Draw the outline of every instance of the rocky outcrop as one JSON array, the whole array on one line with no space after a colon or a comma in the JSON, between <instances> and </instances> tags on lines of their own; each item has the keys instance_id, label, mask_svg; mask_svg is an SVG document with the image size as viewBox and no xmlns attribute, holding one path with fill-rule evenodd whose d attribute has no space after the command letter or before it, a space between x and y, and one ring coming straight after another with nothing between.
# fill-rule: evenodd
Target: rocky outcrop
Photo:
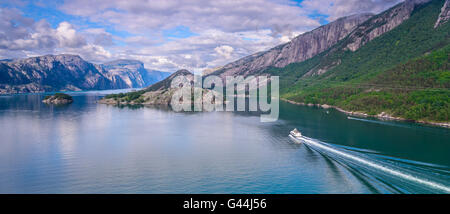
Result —
<instances>
[{"instance_id":1,"label":"rocky outcrop","mask_svg":"<svg viewBox=\"0 0 450 214\"><path fill-rule=\"evenodd\" d=\"M450 18L450 0L446 0L441 10L441 12L434 26L434 28L436 28L441 25L447 22Z\"/></svg>"},{"instance_id":2,"label":"rocky outcrop","mask_svg":"<svg viewBox=\"0 0 450 214\"><path fill-rule=\"evenodd\" d=\"M401 3L394 7L382 13L375 16L357 27L349 36L346 42L346 49L353 51L355 51L368 42L381 35L391 30L399 25L409 18L416 7L422 4L429 2L431 0L406 0L405 2Z\"/></svg>"},{"instance_id":3,"label":"rocky outcrop","mask_svg":"<svg viewBox=\"0 0 450 214\"><path fill-rule=\"evenodd\" d=\"M4 60L0 61L0 93L24 93L54 91L69 91L92 90L116 89L140 87L144 87L162 79L169 74L164 72L148 71L144 68L142 63L138 61L124 60L98 65L83 60L80 56L65 54L59 55L49 55L16 60Z\"/></svg>"},{"instance_id":4,"label":"rocky outcrop","mask_svg":"<svg viewBox=\"0 0 450 214\"><path fill-rule=\"evenodd\" d=\"M139 91L123 94L117 94L109 95L99 101L99 103L105 104L120 105L170 105L171 101L173 95L177 89L171 88L171 83L176 77L183 76L193 85L194 75L187 70L183 69L176 72L172 74L167 78L144 89Z\"/></svg>"},{"instance_id":5,"label":"rocky outcrop","mask_svg":"<svg viewBox=\"0 0 450 214\"><path fill-rule=\"evenodd\" d=\"M210 74L219 75L223 77L234 75L249 75L261 71L270 66L279 67L283 67L291 63L300 62L304 61L320 53L334 45L339 41L343 39L359 25L371 17L371 14L360 14L341 18L333 22L306 33L299 35L291 41L285 44L280 45L267 51L257 53L228 64Z\"/></svg>"}]
</instances>

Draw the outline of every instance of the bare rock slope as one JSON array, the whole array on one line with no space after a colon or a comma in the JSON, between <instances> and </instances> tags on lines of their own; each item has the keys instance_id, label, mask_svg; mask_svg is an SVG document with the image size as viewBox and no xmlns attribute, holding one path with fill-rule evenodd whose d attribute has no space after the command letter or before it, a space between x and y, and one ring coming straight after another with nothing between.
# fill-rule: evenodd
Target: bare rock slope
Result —
<instances>
[{"instance_id":1,"label":"bare rock slope","mask_svg":"<svg viewBox=\"0 0 450 214\"><path fill-rule=\"evenodd\" d=\"M254 54L228 64L213 72L210 74L223 76L236 75L249 75L260 71L270 66L279 67L283 67L291 63L301 62L310 58L318 54L331 47L344 38L360 24L372 17L372 14L359 14L341 18L333 22L306 33L300 35L289 42L278 46L266 51Z\"/></svg>"}]
</instances>

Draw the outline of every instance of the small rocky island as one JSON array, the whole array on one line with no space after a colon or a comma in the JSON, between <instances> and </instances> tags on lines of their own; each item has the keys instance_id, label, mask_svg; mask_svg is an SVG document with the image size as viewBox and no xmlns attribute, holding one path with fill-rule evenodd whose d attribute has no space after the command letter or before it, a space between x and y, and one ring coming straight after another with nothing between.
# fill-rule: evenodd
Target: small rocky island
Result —
<instances>
[{"instance_id":1,"label":"small rocky island","mask_svg":"<svg viewBox=\"0 0 450 214\"><path fill-rule=\"evenodd\" d=\"M42 102L47 104L62 105L69 104L73 102L73 98L70 95L62 93L57 93L53 95L49 95L44 98Z\"/></svg>"}]
</instances>

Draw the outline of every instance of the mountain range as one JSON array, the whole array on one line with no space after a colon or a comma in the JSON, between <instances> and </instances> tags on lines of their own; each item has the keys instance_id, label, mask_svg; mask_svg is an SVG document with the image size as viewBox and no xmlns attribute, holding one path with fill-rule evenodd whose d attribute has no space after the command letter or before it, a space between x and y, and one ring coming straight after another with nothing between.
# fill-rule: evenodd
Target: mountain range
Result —
<instances>
[{"instance_id":1,"label":"mountain range","mask_svg":"<svg viewBox=\"0 0 450 214\"><path fill-rule=\"evenodd\" d=\"M267 74L280 76L281 98L295 102L307 104L325 104L335 106L351 114L366 115L371 115L383 118L400 118L422 122L444 122L444 126L449 126L450 108L450 42L449 1L434 0L432 1L405 1L367 20L346 37L330 48L305 61L291 64L282 68L272 67L262 71Z\"/></svg>"},{"instance_id":2,"label":"mountain range","mask_svg":"<svg viewBox=\"0 0 450 214\"><path fill-rule=\"evenodd\" d=\"M380 116L386 118L400 118L418 121L449 123L450 110L450 0L406 0L379 14L358 14L340 18L323 26L297 36L289 42L207 71L205 75L217 75L221 77L240 75L275 75L280 77L280 94L282 98L291 102L306 104L329 105L352 114ZM0 60L0 92L26 92L54 90L77 90L143 87L169 76L167 74L145 70L141 62L129 60L119 60L99 65L89 63L76 56L70 55L51 55L20 60ZM191 75L187 70L181 70L171 75L166 80L136 92L108 97L113 100L128 103L159 103L158 98L170 91L168 82L177 75Z\"/></svg>"},{"instance_id":3,"label":"mountain range","mask_svg":"<svg viewBox=\"0 0 450 214\"><path fill-rule=\"evenodd\" d=\"M108 89L138 88L142 88L159 81L170 75L170 73L145 69L142 62L134 60L118 60L102 64L94 64L86 61L76 55L63 54L59 55L48 55L15 60L4 60L0 61L0 93L25 93L36 92L59 91L101 90Z\"/></svg>"},{"instance_id":4,"label":"mountain range","mask_svg":"<svg viewBox=\"0 0 450 214\"><path fill-rule=\"evenodd\" d=\"M280 77L280 92L281 98L294 103L303 104L333 106L350 114L369 115L392 119L405 119L449 126L450 106L450 24L450 0L407 0L379 14L360 14L342 18L296 37L291 41L268 50L251 55L212 70L207 70L206 75L230 76L241 75L275 75ZM145 92L167 90L167 88L148 89L138 93L134 100L140 99ZM127 101L133 102L133 98L124 93Z\"/></svg>"}]
</instances>

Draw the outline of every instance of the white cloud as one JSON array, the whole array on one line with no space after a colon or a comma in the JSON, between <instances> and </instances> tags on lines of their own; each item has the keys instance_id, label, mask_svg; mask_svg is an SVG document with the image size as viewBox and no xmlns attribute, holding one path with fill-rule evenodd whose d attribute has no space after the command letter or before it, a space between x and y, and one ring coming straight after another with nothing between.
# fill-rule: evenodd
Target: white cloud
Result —
<instances>
[{"instance_id":1,"label":"white cloud","mask_svg":"<svg viewBox=\"0 0 450 214\"><path fill-rule=\"evenodd\" d=\"M182 68L197 72L201 71L207 68L215 67L223 65L229 62L259 51L268 49L282 42L280 37L273 38L271 30L264 30L251 32L249 31L244 33L238 32L237 33L223 32L216 30L204 31L201 35L194 36L187 38L173 40L157 46L143 46L139 48L129 48L125 50L121 50L123 54L115 57L126 57L140 60L144 62L146 67L168 71L175 71Z\"/></svg>"},{"instance_id":2,"label":"white cloud","mask_svg":"<svg viewBox=\"0 0 450 214\"><path fill-rule=\"evenodd\" d=\"M73 25L68 22L61 22L56 28L52 28L48 22L44 20L37 21L24 17L21 12L15 9L10 9L0 8L0 57L5 58L17 58L41 55L46 54L51 54L68 53L77 54L89 60L98 61L106 60L113 55L102 47L102 46L94 43L88 43L84 35L76 30ZM97 29L95 30L91 29L86 31L86 35L101 35L101 30Z\"/></svg>"},{"instance_id":3,"label":"white cloud","mask_svg":"<svg viewBox=\"0 0 450 214\"><path fill-rule=\"evenodd\" d=\"M230 46L226 45L221 45L223 46L219 46L214 49L218 54L226 58L227 59L229 59L230 58L232 53L234 50L234 48Z\"/></svg>"},{"instance_id":4,"label":"white cloud","mask_svg":"<svg viewBox=\"0 0 450 214\"><path fill-rule=\"evenodd\" d=\"M60 43L60 47L72 47L70 48L76 47L80 47L86 44L86 42L84 38L78 34L71 24L67 22L61 22L57 28L55 34Z\"/></svg>"},{"instance_id":5,"label":"white cloud","mask_svg":"<svg viewBox=\"0 0 450 214\"><path fill-rule=\"evenodd\" d=\"M65 12L71 14L86 17L95 22L102 22L113 25L119 29L136 33L140 33L148 31L159 31L162 29L169 29L180 25L187 26L196 32L212 29L217 29L226 32L234 32L263 29L271 29L272 32L283 33L286 31L302 29L303 30L318 26L318 21L310 18L302 9L291 4L286 0L281 1L259 0L242 0L238 1L220 0L211 1L207 0L192 0L188 1L182 0L154 0L150 1L142 0L119 0L115 1L103 0L76 0L72 1L68 1L60 7Z\"/></svg>"},{"instance_id":6,"label":"white cloud","mask_svg":"<svg viewBox=\"0 0 450 214\"><path fill-rule=\"evenodd\" d=\"M114 45L113 38L112 34L108 32L104 31L106 30L102 28L89 28L82 31L82 33L87 36L86 37L90 39L90 42L97 45L106 46L110 46Z\"/></svg>"}]
</instances>

